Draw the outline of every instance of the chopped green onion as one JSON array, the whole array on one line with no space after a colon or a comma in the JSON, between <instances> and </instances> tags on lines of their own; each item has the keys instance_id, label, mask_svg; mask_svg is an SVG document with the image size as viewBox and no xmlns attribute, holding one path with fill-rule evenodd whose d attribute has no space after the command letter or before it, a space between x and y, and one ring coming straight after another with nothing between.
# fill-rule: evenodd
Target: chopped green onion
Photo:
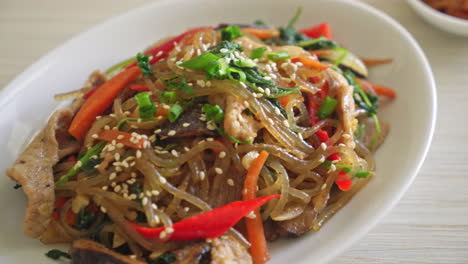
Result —
<instances>
[{"instance_id":1,"label":"chopped green onion","mask_svg":"<svg viewBox=\"0 0 468 264\"><path fill-rule=\"evenodd\" d=\"M182 113L183 112L183 108L178 104L174 104L169 110L167 114L168 120L171 122L175 122L179 117Z\"/></svg>"},{"instance_id":2,"label":"chopped green onion","mask_svg":"<svg viewBox=\"0 0 468 264\"><path fill-rule=\"evenodd\" d=\"M217 105L205 104L202 109L202 110L206 115L206 119L208 120L212 120L218 123L222 122L224 119L224 111Z\"/></svg>"},{"instance_id":3,"label":"chopped green onion","mask_svg":"<svg viewBox=\"0 0 468 264\"><path fill-rule=\"evenodd\" d=\"M221 31L221 36L222 40L231 41L234 39L239 37L242 36L239 26L235 25L233 26L229 26L225 28Z\"/></svg>"},{"instance_id":4,"label":"chopped green onion","mask_svg":"<svg viewBox=\"0 0 468 264\"><path fill-rule=\"evenodd\" d=\"M282 59L287 59L291 57L289 53L284 51L282 52L277 52L279 53L273 52L271 52L267 53L268 58L273 61L276 61Z\"/></svg>"},{"instance_id":5,"label":"chopped green onion","mask_svg":"<svg viewBox=\"0 0 468 264\"><path fill-rule=\"evenodd\" d=\"M327 95L324 101L317 112L317 114L320 119L324 119L330 116L334 111L338 102L337 100L332 98L328 96Z\"/></svg>"},{"instance_id":6,"label":"chopped green onion","mask_svg":"<svg viewBox=\"0 0 468 264\"><path fill-rule=\"evenodd\" d=\"M367 178L370 174L371 176L371 172L367 171L359 171L355 173L354 176L358 178Z\"/></svg>"},{"instance_id":7,"label":"chopped green onion","mask_svg":"<svg viewBox=\"0 0 468 264\"><path fill-rule=\"evenodd\" d=\"M62 183L68 182L70 180L80 171L82 167L86 165L91 158L92 156L100 154L106 144L106 142L101 141L87 151L86 153L72 168L55 183L56 185Z\"/></svg>"},{"instance_id":8,"label":"chopped green onion","mask_svg":"<svg viewBox=\"0 0 468 264\"><path fill-rule=\"evenodd\" d=\"M258 59L262 57L263 57L264 53L267 49L266 47L260 47L255 49L254 48L251 52L250 57L252 59Z\"/></svg>"},{"instance_id":9,"label":"chopped green onion","mask_svg":"<svg viewBox=\"0 0 468 264\"><path fill-rule=\"evenodd\" d=\"M227 75L230 80L238 81L241 82L245 82L246 80L246 74L242 70L231 67L230 66L227 70Z\"/></svg>"},{"instance_id":10,"label":"chopped green onion","mask_svg":"<svg viewBox=\"0 0 468 264\"><path fill-rule=\"evenodd\" d=\"M297 46L303 47L304 49L311 50L326 49L330 49L339 48L339 46L336 42L328 40L328 39L324 37L319 37L321 38L312 39L304 41L297 43Z\"/></svg>"},{"instance_id":11,"label":"chopped green onion","mask_svg":"<svg viewBox=\"0 0 468 264\"><path fill-rule=\"evenodd\" d=\"M166 91L166 90L161 93L161 102L167 104L174 104L177 100L177 96L175 91Z\"/></svg>"},{"instance_id":12,"label":"chopped green onion","mask_svg":"<svg viewBox=\"0 0 468 264\"><path fill-rule=\"evenodd\" d=\"M143 55L142 53L138 53L136 58L138 67L142 70L143 76L146 77L153 76L154 74L151 68L150 61L150 55Z\"/></svg>"},{"instance_id":13,"label":"chopped green onion","mask_svg":"<svg viewBox=\"0 0 468 264\"><path fill-rule=\"evenodd\" d=\"M139 114L140 118L144 119L153 117L156 112L156 108L155 104L151 101L148 93L146 92L142 92L135 95L135 98L138 104L139 108Z\"/></svg>"},{"instance_id":14,"label":"chopped green onion","mask_svg":"<svg viewBox=\"0 0 468 264\"><path fill-rule=\"evenodd\" d=\"M337 66L341 64L342 62L346 57L348 53L348 51L346 49L338 47L334 47L333 49L341 53L341 56L332 64L336 66Z\"/></svg>"},{"instance_id":15,"label":"chopped green onion","mask_svg":"<svg viewBox=\"0 0 468 264\"><path fill-rule=\"evenodd\" d=\"M200 55L190 59L179 65L179 66L190 69L201 69L206 67L211 61L219 59L219 57L209 52L207 52Z\"/></svg>"},{"instance_id":16,"label":"chopped green onion","mask_svg":"<svg viewBox=\"0 0 468 264\"><path fill-rule=\"evenodd\" d=\"M194 94L195 92L193 88L189 85L187 83L186 77L181 75L176 75L172 77L166 80L165 80L161 78L160 79L164 84L170 88L171 88L182 91L184 93L189 96L195 95ZM180 82L177 82L173 80L178 80L176 79L180 79Z\"/></svg>"}]
</instances>

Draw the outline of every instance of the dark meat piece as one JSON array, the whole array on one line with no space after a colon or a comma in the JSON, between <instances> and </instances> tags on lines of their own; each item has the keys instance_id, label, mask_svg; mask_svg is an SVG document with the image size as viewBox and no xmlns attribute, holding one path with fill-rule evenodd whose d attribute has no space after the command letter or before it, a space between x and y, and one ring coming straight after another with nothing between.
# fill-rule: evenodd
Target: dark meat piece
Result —
<instances>
[{"instance_id":1,"label":"dark meat piece","mask_svg":"<svg viewBox=\"0 0 468 264\"><path fill-rule=\"evenodd\" d=\"M72 264L142 264L146 263L146 262L135 259L129 257L118 253L109 249L98 243L90 240L81 239L73 242L71 250Z\"/></svg>"},{"instance_id":2,"label":"dark meat piece","mask_svg":"<svg viewBox=\"0 0 468 264\"><path fill-rule=\"evenodd\" d=\"M210 258L209 254L211 247L208 243L198 243L189 245L182 248L174 251L173 253L176 259L176 261L172 264L196 264L201 263L201 260L205 258Z\"/></svg>"},{"instance_id":3,"label":"dark meat piece","mask_svg":"<svg viewBox=\"0 0 468 264\"><path fill-rule=\"evenodd\" d=\"M314 211L313 206L307 206L302 214L297 217L290 220L277 222L278 226L283 230L292 235L299 236L306 232L310 231L317 216L317 213ZM279 231L280 234L284 235L285 232Z\"/></svg>"},{"instance_id":4,"label":"dark meat piece","mask_svg":"<svg viewBox=\"0 0 468 264\"><path fill-rule=\"evenodd\" d=\"M52 115L47 125L33 140L19 157L11 168L6 169L6 174L11 178L23 186L23 190L29 198L24 224L24 231L26 235L35 238L39 237L45 230L49 223L54 207L54 202L55 198L54 191L54 184L53 167L59 160L60 145L64 145L63 141L69 140L69 136L66 130L68 128L73 116L73 112L69 109L59 110Z\"/></svg>"},{"instance_id":5,"label":"dark meat piece","mask_svg":"<svg viewBox=\"0 0 468 264\"><path fill-rule=\"evenodd\" d=\"M158 135L169 137L185 137L203 135L211 136L215 136L216 134L214 130L208 130L206 121L199 120L202 115L201 105L197 104L184 110L179 119L178 119L173 123L168 123L163 127L161 133ZM174 131L177 132L173 135L168 135L169 131ZM184 124L191 124L185 127Z\"/></svg>"}]
</instances>

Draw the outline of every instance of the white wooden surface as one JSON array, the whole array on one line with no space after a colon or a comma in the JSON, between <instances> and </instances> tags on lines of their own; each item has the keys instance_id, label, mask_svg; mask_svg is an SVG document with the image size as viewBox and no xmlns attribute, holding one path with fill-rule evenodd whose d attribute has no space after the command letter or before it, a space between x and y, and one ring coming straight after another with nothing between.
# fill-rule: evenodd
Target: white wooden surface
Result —
<instances>
[{"instance_id":1,"label":"white wooden surface","mask_svg":"<svg viewBox=\"0 0 468 264\"><path fill-rule=\"evenodd\" d=\"M414 183L395 208L372 231L331 263L468 263L468 114L465 110L468 106L468 38L460 38L437 30L424 23L406 4L404 0L364 0L393 17L409 30L421 45L429 59L435 76L438 89L438 119L436 132L430 152L422 169ZM144 5L149 0L82 0L78 1L56 0L0 0L0 89L4 86L31 63L64 41L94 25L134 7ZM371 36L365 41L373 41Z\"/></svg>"}]
</instances>

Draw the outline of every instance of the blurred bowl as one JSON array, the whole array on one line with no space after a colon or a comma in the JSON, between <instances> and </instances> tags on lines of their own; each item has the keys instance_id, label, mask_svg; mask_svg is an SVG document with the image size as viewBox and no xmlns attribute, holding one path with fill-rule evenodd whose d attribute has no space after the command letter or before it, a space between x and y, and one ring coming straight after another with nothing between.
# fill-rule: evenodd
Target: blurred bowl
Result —
<instances>
[{"instance_id":1,"label":"blurred bowl","mask_svg":"<svg viewBox=\"0 0 468 264\"><path fill-rule=\"evenodd\" d=\"M422 18L430 24L444 31L461 36L468 36L468 20L455 17L444 13L437 10L426 4L420 0L407 0L408 4L412 7L415 12L419 14Z\"/></svg>"}]
</instances>

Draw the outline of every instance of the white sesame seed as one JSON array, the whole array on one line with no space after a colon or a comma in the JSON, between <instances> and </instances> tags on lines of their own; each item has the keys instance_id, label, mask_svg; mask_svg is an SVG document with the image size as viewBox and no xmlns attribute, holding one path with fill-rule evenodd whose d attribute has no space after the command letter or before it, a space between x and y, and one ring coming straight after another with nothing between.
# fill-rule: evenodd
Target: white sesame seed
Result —
<instances>
[{"instance_id":1,"label":"white sesame seed","mask_svg":"<svg viewBox=\"0 0 468 264\"><path fill-rule=\"evenodd\" d=\"M116 192L117 193L121 191L121 187L122 186L118 185L114 188L114 192Z\"/></svg>"},{"instance_id":2,"label":"white sesame seed","mask_svg":"<svg viewBox=\"0 0 468 264\"><path fill-rule=\"evenodd\" d=\"M158 196L159 195L159 191L155 190L152 190L151 192L153 196Z\"/></svg>"},{"instance_id":3,"label":"white sesame seed","mask_svg":"<svg viewBox=\"0 0 468 264\"><path fill-rule=\"evenodd\" d=\"M326 150L327 148L327 144L326 146L325 142L322 142L320 146L322 149L322 150Z\"/></svg>"},{"instance_id":4,"label":"white sesame seed","mask_svg":"<svg viewBox=\"0 0 468 264\"><path fill-rule=\"evenodd\" d=\"M110 126L109 125L105 125L104 128L106 130L110 130Z\"/></svg>"},{"instance_id":5,"label":"white sesame seed","mask_svg":"<svg viewBox=\"0 0 468 264\"><path fill-rule=\"evenodd\" d=\"M182 124L184 125L181 126L186 127L188 127L192 124L190 123L186 123L188 122Z\"/></svg>"},{"instance_id":6,"label":"white sesame seed","mask_svg":"<svg viewBox=\"0 0 468 264\"><path fill-rule=\"evenodd\" d=\"M263 97L263 94L262 93L258 93L257 92L256 97L259 98Z\"/></svg>"},{"instance_id":7,"label":"white sesame seed","mask_svg":"<svg viewBox=\"0 0 468 264\"><path fill-rule=\"evenodd\" d=\"M191 209L188 207L184 207L184 211L187 212Z\"/></svg>"},{"instance_id":8,"label":"white sesame seed","mask_svg":"<svg viewBox=\"0 0 468 264\"><path fill-rule=\"evenodd\" d=\"M109 181L110 179L111 181L115 179L117 175L116 174L115 172L112 172L109 177Z\"/></svg>"},{"instance_id":9,"label":"white sesame seed","mask_svg":"<svg viewBox=\"0 0 468 264\"><path fill-rule=\"evenodd\" d=\"M296 73L292 73L294 74L291 74L290 78L291 77L290 79L293 80L297 79L296 78Z\"/></svg>"},{"instance_id":10,"label":"white sesame seed","mask_svg":"<svg viewBox=\"0 0 468 264\"><path fill-rule=\"evenodd\" d=\"M250 219L255 219L256 217L256 213L255 215L254 211L252 211L247 215L245 216Z\"/></svg>"},{"instance_id":11,"label":"white sesame seed","mask_svg":"<svg viewBox=\"0 0 468 264\"><path fill-rule=\"evenodd\" d=\"M338 146L343 147L347 146L346 145L342 143L339 143Z\"/></svg>"},{"instance_id":12,"label":"white sesame seed","mask_svg":"<svg viewBox=\"0 0 468 264\"><path fill-rule=\"evenodd\" d=\"M135 255L129 255L128 257L132 259L136 259L138 257Z\"/></svg>"},{"instance_id":13,"label":"white sesame seed","mask_svg":"<svg viewBox=\"0 0 468 264\"><path fill-rule=\"evenodd\" d=\"M114 155L114 159L117 161L121 160L120 159L120 154L119 153L115 153Z\"/></svg>"},{"instance_id":14,"label":"white sesame seed","mask_svg":"<svg viewBox=\"0 0 468 264\"><path fill-rule=\"evenodd\" d=\"M244 105L245 107L249 107L249 105L248 101L244 101Z\"/></svg>"},{"instance_id":15,"label":"white sesame seed","mask_svg":"<svg viewBox=\"0 0 468 264\"><path fill-rule=\"evenodd\" d=\"M105 207L101 206L100 209L103 213L106 213L106 211Z\"/></svg>"},{"instance_id":16,"label":"white sesame seed","mask_svg":"<svg viewBox=\"0 0 468 264\"><path fill-rule=\"evenodd\" d=\"M324 190L327 186L326 182L325 185L324 183L321 187L321 190Z\"/></svg>"},{"instance_id":17,"label":"white sesame seed","mask_svg":"<svg viewBox=\"0 0 468 264\"><path fill-rule=\"evenodd\" d=\"M143 197L142 201L142 205L144 206L148 204L148 198L147 197Z\"/></svg>"},{"instance_id":18,"label":"white sesame seed","mask_svg":"<svg viewBox=\"0 0 468 264\"><path fill-rule=\"evenodd\" d=\"M263 79L266 80L270 80L273 79L269 76L264 76Z\"/></svg>"},{"instance_id":19,"label":"white sesame seed","mask_svg":"<svg viewBox=\"0 0 468 264\"><path fill-rule=\"evenodd\" d=\"M269 96L271 92L270 88L265 88L265 93L268 97Z\"/></svg>"},{"instance_id":20,"label":"white sesame seed","mask_svg":"<svg viewBox=\"0 0 468 264\"><path fill-rule=\"evenodd\" d=\"M179 153L174 149L172 149L171 154L175 157L179 157Z\"/></svg>"},{"instance_id":21,"label":"white sesame seed","mask_svg":"<svg viewBox=\"0 0 468 264\"><path fill-rule=\"evenodd\" d=\"M157 129L153 132L156 134L162 133L161 132L162 130L161 129Z\"/></svg>"},{"instance_id":22,"label":"white sesame seed","mask_svg":"<svg viewBox=\"0 0 468 264\"><path fill-rule=\"evenodd\" d=\"M168 227L166 228L165 229L168 234L170 234L174 232L174 229L171 227Z\"/></svg>"},{"instance_id":23,"label":"white sesame seed","mask_svg":"<svg viewBox=\"0 0 468 264\"><path fill-rule=\"evenodd\" d=\"M184 149L186 152L190 151L190 148L189 148L185 146L184 145Z\"/></svg>"},{"instance_id":24,"label":"white sesame seed","mask_svg":"<svg viewBox=\"0 0 468 264\"><path fill-rule=\"evenodd\" d=\"M164 231L162 231L159 236L160 239L164 239L166 236L166 232Z\"/></svg>"},{"instance_id":25,"label":"white sesame seed","mask_svg":"<svg viewBox=\"0 0 468 264\"><path fill-rule=\"evenodd\" d=\"M156 55L156 57L158 57L162 55L163 51L161 49Z\"/></svg>"},{"instance_id":26,"label":"white sesame seed","mask_svg":"<svg viewBox=\"0 0 468 264\"><path fill-rule=\"evenodd\" d=\"M297 132L299 133L297 134L300 139L303 140L303 136L301 132Z\"/></svg>"},{"instance_id":27,"label":"white sesame seed","mask_svg":"<svg viewBox=\"0 0 468 264\"><path fill-rule=\"evenodd\" d=\"M109 186L104 186L103 185L102 190L107 191L108 187Z\"/></svg>"},{"instance_id":28,"label":"white sesame seed","mask_svg":"<svg viewBox=\"0 0 468 264\"><path fill-rule=\"evenodd\" d=\"M124 135L118 135L117 138L119 140L124 138Z\"/></svg>"},{"instance_id":29,"label":"white sesame seed","mask_svg":"<svg viewBox=\"0 0 468 264\"><path fill-rule=\"evenodd\" d=\"M118 172L121 172L122 170L122 168L121 167L117 167L114 169Z\"/></svg>"},{"instance_id":30,"label":"white sesame seed","mask_svg":"<svg viewBox=\"0 0 468 264\"><path fill-rule=\"evenodd\" d=\"M94 134L93 133L92 138L97 139L98 138L98 134Z\"/></svg>"},{"instance_id":31,"label":"white sesame seed","mask_svg":"<svg viewBox=\"0 0 468 264\"><path fill-rule=\"evenodd\" d=\"M270 124L273 125L274 123L274 121L270 118L267 119Z\"/></svg>"},{"instance_id":32,"label":"white sesame seed","mask_svg":"<svg viewBox=\"0 0 468 264\"><path fill-rule=\"evenodd\" d=\"M218 174L222 174L223 172L224 171L220 168L215 168L215 172Z\"/></svg>"},{"instance_id":33,"label":"white sesame seed","mask_svg":"<svg viewBox=\"0 0 468 264\"><path fill-rule=\"evenodd\" d=\"M116 148L120 149L124 147L123 143L117 143L116 146Z\"/></svg>"},{"instance_id":34,"label":"white sesame seed","mask_svg":"<svg viewBox=\"0 0 468 264\"><path fill-rule=\"evenodd\" d=\"M175 130L171 130L166 134L169 136L173 136L177 133L176 132Z\"/></svg>"},{"instance_id":35,"label":"white sesame seed","mask_svg":"<svg viewBox=\"0 0 468 264\"><path fill-rule=\"evenodd\" d=\"M351 135L350 135L346 133L345 133L341 135L343 136L342 137L346 139L352 138L351 137Z\"/></svg>"},{"instance_id":36,"label":"white sesame seed","mask_svg":"<svg viewBox=\"0 0 468 264\"><path fill-rule=\"evenodd\" d=\"M152 208L156 210L158 208L156 204L154 203L151 204Z\"/></svg>"},{"instance_id":37,"label":"white sesame seed","mask_svg":"<svg viewBox=\"0 0 468 264\"><path fill-rule=\"evenodd\" d=\"M205 171L204 173L203 171L199 173L199 176L201 180L204 180L205 176Z\"/></svg>"},{"instance_id":38,"label":"white sesame seed","mask_svg":"<svg viewBox=\"0 0 468 264\"><path fill-rule=\"evenodd\" d=\"M321 163L325 162L325 156L322 155L319 161Z\"/></svg>"},{"instance_id":39,"label":"white sesame seed","mask_svg":"<svg viewBox=\"0 0 468 264\"><path fill-rule=\"evenodd\" d=\"M244 82L240 82L241 86L243 86L243 88L247 88L247 86Z\"/></svg>"},{"instance_id":40,"label":"white sesame seed","mask_svg":"<svg viewBox=\"0 0 468 264\"><path fill-rule=\"evenodd\" d=\"M146 196L151 197L152 195L151 191L149 190L148 190L145 192Z\"/></svg>"},{"instance_id":41,"label":"white sesame seed","mask_svg":"<svg viewBox=\"0 0 468 264\"><path fill-rule=\"evenodd\" d=\"M136 153L136 158L141 158L142 154L140 150L137 150Z\"/></svg>"},{"instance_id":42,"label":"white sesame seed","mask_svg":"<svg viewBox=\"0 0 468 264\"><path fill-rule=\"evenodd\" d=\"M205 139L210 142L214 141L215 140L211 137Z\"/></svg>"},{"instance_id":43,"label":"white sesame seed","mask_svg":"<svg viewBox=\"0 0 468 264\"><path fill-rule=\"evenodd\" d=\"M102 118L102 116L96 116L96 120L98 120Z\"/></svg>"},{"instance_id":44,"label":"white sesame seed","mask_svg":"<svg viewBox=\"0 0 468 264\"><path fill-rule=\"evenodd\" d=\"M219 52L223 53L227 53L229 50L225 48L223 48L219 50L221 51Z\"/></svg>"},{"instance_id":45,"label":"white sesame seed","mask_svg":"<svg viewBox=\"0 0 468 264\"><path fill-rule=\"evenodd\" d=\"M197 80L197 85L199 85L201 87L205 87L205 81L203 80Z\"/></svg>"},{"instance_id":46,"label":"white sesame seed","mask_svg":"<svg viewBox=\"0 0 468 264\"><path fill-rule=\"evenodd\" d=\"M330 167L330 171L333 171L331 172L336 171L336 166L332 163Z\"/></svg>"},{"instance_id":47,"label":"white sesame seed","mask_svg":"<svg viewBox=\"0 0 468 264\"><path fill-rule=\"evenodd\" d=\"M137 195L136 194L132 194L128 197L132 200L136 200L137 199Z\"/></svg>"},{"instance_id":48,"label":"white sesame seed","mask_svg":"<svg viewBox=\"0 0 468 264\"><path fill-rule=\"evenodd\" d=\"M144 197L144 193L139 193L138 197L141 199Z\"/></svg>"},{"instance_id":49,"label":"white sesame seed","mask_svg":"<svg viewBox=\"0 0 468 264\"><path fill-rule=\"evenodd\" d=\"M223 151L219 153L219 158L221 158L221 159L225 157L226 157L226 152Z\"/></svg>"},{"instance_id":50,"label":"white sesame seed","mask_svg":"<svg viewBox=\"0 0 468 264\"><path fill-rule=\"evenodd\" d=\"M283 124L284 126L289 128L290 126L288 120L283 120Z\"/></svg>"},{"instance_id":51,"label":"white sesame seed","mask_svg":"<svg viewBox=\"0 0 468 264\"><path fill-rule=\"evenodd\" d=\"M154 220L156 224L159 224L160 222L160 220L158 216L156 215L154 215Z\"/></svg>"},{"instance_id":52,"label":"white sesame seed","mask_svg":"<svg viewBox=\"0 0 468 264\"><path fill-rule=\"evenodd\" d=\"M275 107L274 110L277 115L280 115L281 113L279 108L277 107Z\"/></svg>"},{"instance_id":53,"label":"white sesame seed","mask_svg":"<svg viewBox=\"0 0 468 264\"><path fill-rule=\"evenodd\" d=\"M134 172L132 172L131 175L132 178L134 178L138 175Z\"/></svg>"},{"instance_id":54,"label":"white sesame seed","mask_svg":"<svg viewBox=\"0 0 468 264\"><path fill-rule=\"evenodd\" d=\"M227 181L228 185L233 186L234 186L234 181L232 179L228 179Z\"/></svg>"},{"instance_id":55,"label":"white sesame seed","mask_svg":"<svg viewBox=\"0 0 468 264\"><path fill-rule=\"evenodd\" d=\"M265 91L263 88L259 87L258 86L258 90L262 93L266 92Z\"/></svg>"},{"instance_id":56,"label":"white sesame seed","mask_svg":"<svg viewBox=\"0 0 468 264\"><path fill-rule=\"evenodd\" d=\"M296 64L297 66L302 67L303 65L304 64L300 62L296 62Z\"/></svg>"},{"instance_id":57,"label":"white sesame seed","mask_svg":"<svg viewBox=\"0 0 468 264\"><path fill-rule=\"evenodd\" d=\"M211 81L207 81L206 83L206 87L211 87Z\"/></svg>"},{"instance_id":58,"label":"white sesame seed","mask_svg":"<svg viewBox=\"0 0 468 264\"><path fill-rule=\"evenodd\" d=\"M161 183L164 184L168 183L167 182L166 178L162 177L159 178Z\"/></svg>"},{"instance_id":59,"label":"white sesame seed","mask_svg":"<svg viewBox=\"0 0 468 264\"><path fill-rule=\"evenodd\" d=\"M162 104L162 107L165 109L170 109L170 106L166 104Z\"/></svg>"}]
</instances>

